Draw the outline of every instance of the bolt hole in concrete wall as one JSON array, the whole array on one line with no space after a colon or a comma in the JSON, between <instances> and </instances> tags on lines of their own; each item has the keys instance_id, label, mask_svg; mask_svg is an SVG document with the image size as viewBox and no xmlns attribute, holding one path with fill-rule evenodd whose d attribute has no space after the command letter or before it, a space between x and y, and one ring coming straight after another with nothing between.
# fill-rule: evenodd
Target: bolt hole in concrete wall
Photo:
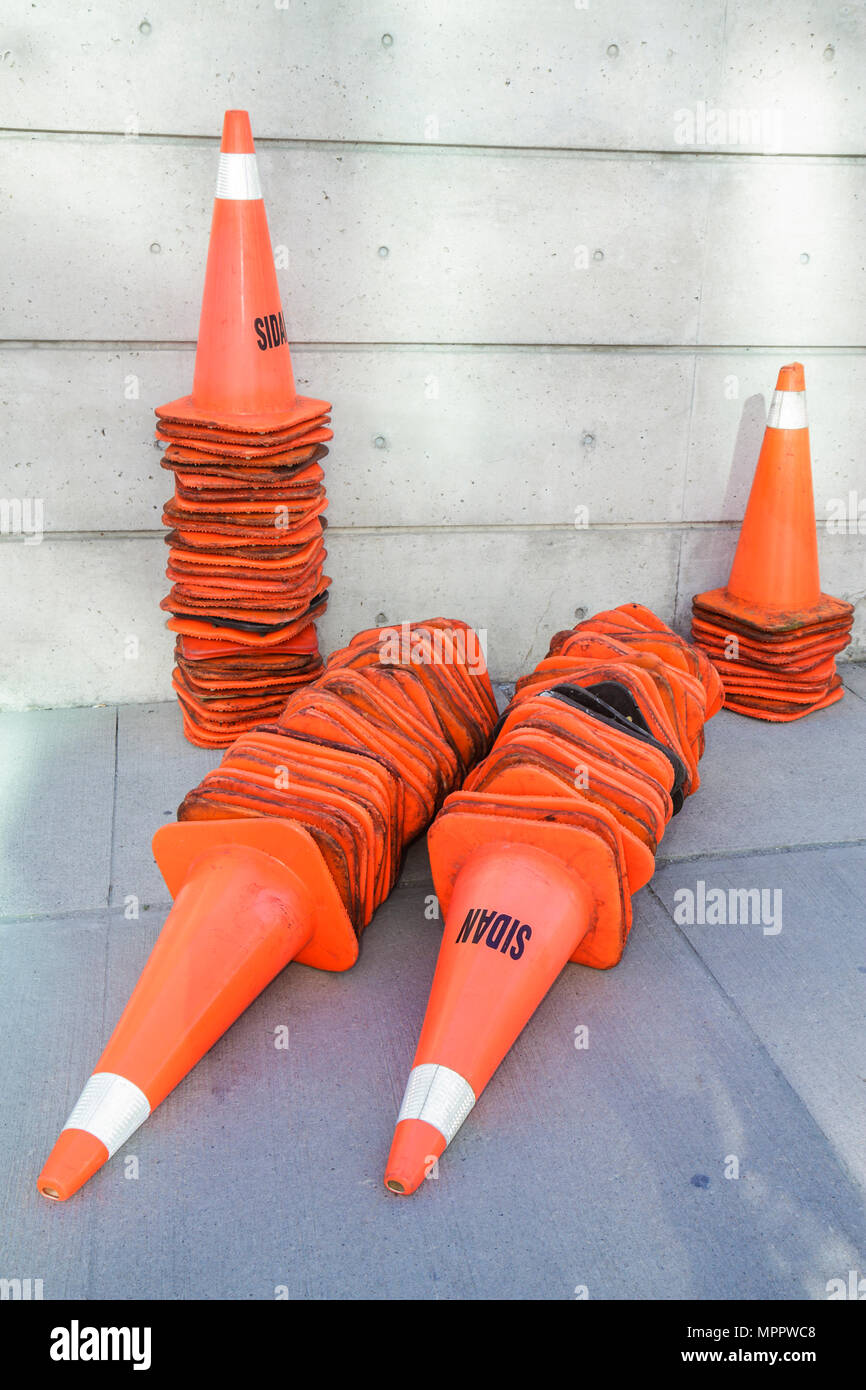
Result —
<instances>
[{"instance_id":1,"label":"bolt hole in concrete wall","mask_svg":"<svg viewBox=\"0 0 866 1390\"><path fill-rule=\"evenodd\" d=\"M299 390L333 400L335 438L327 466L331 607L320 628L327 649L386 611L390 620L452 612L487 630L493 674L508 679L543 653L550 633L586 611L637 597L685 630L691 593L725 581L778 366L796 356L806 364L823 587L858 604L854 652L863 655L866 392L864 272L866 31L863 6L774 0L660 0L651 6L538 0L529 22L523 0L346 2L212 4L156 0L138 13L115 0L77 7L6 0L0 60L2 325L4 658L0 699L6 708L170 698L171 643L158 603L165 586L161 505L168 491L152 436L152 407L190 388L222 110L250 109Z\"/></svg>"}]
</instances>

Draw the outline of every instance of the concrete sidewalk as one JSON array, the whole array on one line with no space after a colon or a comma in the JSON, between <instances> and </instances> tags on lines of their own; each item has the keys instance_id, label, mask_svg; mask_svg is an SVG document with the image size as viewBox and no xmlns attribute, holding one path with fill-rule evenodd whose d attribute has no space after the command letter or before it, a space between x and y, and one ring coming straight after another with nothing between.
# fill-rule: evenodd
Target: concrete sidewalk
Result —
<instances>
[{"instance_id":1,"label":"concrete sidewalk","mask_svg":"<svg viewBox=\"0 0 866 1390\"><path fill-rule=\"evenodd\" d=\"M427 998L440 935L423 843L411 849L400 885L365 933L359 965L340 977L292 965L262 995L118 1155L70 1203L52 1205L36 1194L35 1177L132 989L170 904L149 849L152 834L217 757L186 745L174 705L103 707L0 715L4 858L0 879L0 1024L6 1061L0 1117L0 1278L43 1279L44 1298L205 1298L572 1299L584 1288L590 1298L824 1299L828 1280L866 1272L866 1026L866 667L848 665L844 701L793 725L772 726L722 712L708 727L701 788L667 829L653 883L635 898L635 924L624 961L609 973L569 965L504 1062L432 1179L411 1199L394 1198L382 1186L383 1166ZM747 924L702 924L700 906L718 891L760 889L764 916ZM275 1028L289 1026L289 1049L274 1048ZM579 1025L588 1026L588 1049L574 1046Z\"/></svg>"}]
</instances>

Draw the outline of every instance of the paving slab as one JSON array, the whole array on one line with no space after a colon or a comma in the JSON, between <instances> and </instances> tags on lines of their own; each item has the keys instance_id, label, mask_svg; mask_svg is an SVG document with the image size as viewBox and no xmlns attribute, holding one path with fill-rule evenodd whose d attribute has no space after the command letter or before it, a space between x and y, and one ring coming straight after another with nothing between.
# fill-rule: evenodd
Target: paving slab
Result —
<instances>
[{"instance_id":1,"label":"paving slab","mask_svg":"<svg viewBox=\"0 0 866 1390\"><path fill-rule=\"evenodd\" d=\"M68 1204L47 1204L33 1185L42 1162L138 975L163 916L156 910L128 922L118 910L75 919L4 926L0 1006L7 1056L13 1056L1 1143L5 1277L43 1277L45 1297L390 1299L570 1299L584 1285L592 1298L822 1298L828 1280L859 1266L866 1239L862 1195L792 1086L655 897L645 889L636 900L636 923L623 964L607 973L569 965L514 1047L430 1181L411 1199L386 1193L381 1175L426 1001L441 928L425 915L425 885L395 892L366 932L358 967L339 977L292 965L271 985L113 1160ZM830 1065L835 1038L813 1032L813 1047ZM588 1026L589 1049L575 1049L575 1028ZM288 1048L275 1047L280 1026L288 1026Z\"/></svg>"},{"instance_id":2,"label":"paving slab","mask_svg":"<svg viewBox=\"0 0 866 1390\"><path fill-rule=\"evenodd\" d=\"M866 701L866 662L838 664L839 672L848 691L852 692Z\"/></svg>"},{"instance_id":3,"label":"paving slab","mask_svg":"<svg viewBox=\"0 0 866 1390\"><path fill-rule=\"evenodd\" d=\"M134 896L140 904L169 903L170 897L149 848L157 827L175 819L178 806L184 797L223 756L222 750L196 748L185 739L176 701L144 705L122 705L118 707L116 811L112 854L111 904L122 904Z\"/></svg>"},{"instance_id":4,"label":"paving slab","mask_svg":"<svg viewBox=\"0 0 866 1390\"><path fill-rule=\"evenodd\" d=\"M866 1075L866 943L863 926L866 915L866 845L692 862L667 866L655 875L653 889L672 916L685 918L681 930L829 1138L846 1167L866 1186Z\"/></svg>"},{"instance_id":5,"label":"paving slab","mask_svg":"<svg viewBox=\"0 0 866 1390\"><path fill-rule=\"evenodd\" d=\"M706 725L706 752L700 764L701 787L667 827L658 856L658 863L708 854L724 854L813 844L857 841L866 838L863 788L866 783L866 702L850 692L837 704L789 724L772 724L723 710Z\"/></svg>"},{"instance_id":6,"label":"paving slab","mask_svg":"<svg viewBox=\"0 0 866 1390\"><path fill-rule=\"evenodd\" d=\"M114 793L115 709L104 707L0 713L0 876L0 916L48 915L104 906L108 901L111 833Z\"/></svg>"},{"instance_id":7,"label":"paving slab","mask_svg":"<svg viewBox=\"0 0 866 1390\"><path fill-rule=\"evenodd\" d=\"M400 887L415 886L423 884L431 884L430 891L432 891L432 881L426 833L412 843L407 849L401 870L399 881Z\"/></svg>"},{"instance_id":8,"label":"paving slab","mask_svg":"<svg viewBox=\"0 0 866 1390\"><path fill-rule=\"evenodd\" d=\"M63 1297L71 1287L87 1288L93 1209L80 1211L76 1220L57 1223L55 1205L37 1196L34 1181L82 1086L84 1069L99 1057L103 1026L107 937L104 912L85 917L0 924L0 1000L0 1037L7 1062L0 1129L0 1205L3 1234L0 1277L42 1279L45 1299Z\"/></svg>"}]
</instances>

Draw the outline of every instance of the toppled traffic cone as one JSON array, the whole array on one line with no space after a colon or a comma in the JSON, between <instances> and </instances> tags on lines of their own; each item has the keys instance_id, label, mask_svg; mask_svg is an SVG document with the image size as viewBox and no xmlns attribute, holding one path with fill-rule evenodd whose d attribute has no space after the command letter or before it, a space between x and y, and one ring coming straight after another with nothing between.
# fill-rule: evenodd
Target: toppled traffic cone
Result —
<instances>
[{"instance_id":1,"label":"toppled traffic cone","mask_svg":"<svg viewBox=\"0 0 866 1390\"><path fill-rule=\"evenodd\" d=\"M631 923L631 895L652 877L655 851L668 821L697 786L704 723L721 705L721 685L711 663L642 607L632 604L601 614L554 638L547 659L519 683L490 753L446 801L428 836L435 887L445 913L444 935L423 1028L399 1115L385 1174L386 1188L403 1195L415 1191L454 1137L502 1059L568 960L606 970L620 960Z\"/></svg>"},{"instance_id":2,"label":"toppled traffic cone","mask_svg":"<svg viewBox=\"0 0 866 1390\"><path fill-rule=\"evenodd\" d=\"M38 1179L38 1191L54 1200L67 1200L122 1145L272 979L293 959L326 970L345 971L357 960L359 935L396 880L405 846L426 828L444 798L488 747L496 716L496 704L475 634L459 622L438 619L406 625L412 644L405 654L387 647L388 630L363 632L333 656L320 680L291 696L278 719L238 738L219 765L183 800L176 824L162 826L154 836L153 850L175 903L128 1004Z\"/></svg>"},{"instance_id":3,"label":"toppled traffic cone","mask_svg":"<svg viewBox=\"0 0 866 1390\"><path fill-rule=\"evenodd\" d=\"M766 430L727 587L694 596L692 636L715 664L724 682L726 707L749 716L779 722L791 721L842 699L842 682L835 669L835 657L848 644L853 618L853 605L821 592L803 366L797 363L781 368L770 408Z\"/></svg>"},{"instance_id":4,"label":"toppled traffic cone","mask_svg":"<svg viewBox=\"0 0 866 1390\"><path fill-rule=\"evenodd\" d=\"M324 574L323 514L327 505L321 465L331 436L328 402L297 395L248 114L238 110L225 113L192 393L158 408L157 438L168 444L162 466L174 475L175 491L162 516L168 528L170 593L160 605L171 615L167 626L178 634L173 680L188 740L202 746L225 747L238 734L279 713L290 690L315 678L322 671L314 621L325 609L330 581Z\"/></svg>"}]
</instances>

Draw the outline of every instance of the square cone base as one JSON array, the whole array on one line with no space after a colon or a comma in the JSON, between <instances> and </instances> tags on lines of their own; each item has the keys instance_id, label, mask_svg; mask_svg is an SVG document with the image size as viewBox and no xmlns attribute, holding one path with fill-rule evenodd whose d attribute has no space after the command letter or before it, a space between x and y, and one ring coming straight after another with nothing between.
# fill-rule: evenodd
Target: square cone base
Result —
<instances>
[{"instance_id":1,"label":"square cone base","mask_svg":"<svg viewBox=\"0 0 866 1390\"><path fill-rule=\"evenodd\" d=\"M259 437L291 430L297 426L329 414L331 407L328 401L297 396L292 404L280 410L266 413L228 413L212 407L206 409L194 402L192 396L186 396L157 407L155 412L159 420L175 424L193 426L200 430L215 429Z\"/></svg>"},{"instance_id":2,"label":"square cone base","mask_svg":"<svg viewBox=\"0 0 866 1390\"><path fill-rule=\"evenodd\" d=\"M174 447L197 452L214 459L235 460L252 465L258 460L271 460L300 447L304 443L309 445L324 444L332 439L334 433L325 424L301 433L285 436L263 438L259 441L247 440L229 442L217 439L210 435L198 435L191 433L169 435L160 430L155 431L157 439Z\"/></svg>"},{"instance_id":3,"label":"square cone base","mask_svg":"<svg viewBox=\"0 0 866 1390\"><path fill-rule=\"evenodd\" d=\"M734 663L778 673L790 672L813 678L821 672L829 673L829 664L847 645L850 639L850 629L831 642L824 642L816 647L793 648L780 651L776 645L766 649L730 634L724 639L708 636L703 626L693 622L693 639L701 644L703 650L715 660L724 662L729 668Z\"/></svg>"},{"instance_id":4,"label":"square cone base","mask_svg":"<svg viewBox=\"0 0 866 1390\"><path fill-rule=\"evenodd\" d=\"M734 695L725 698L725 707L753 718L757 718L773 722L790 722L804 717L808 714L830 706L841 700L843 696L843 688L840 680L837 685L831 688L823 698L805 706L797 705L792 702L770 701L755 696L749 697Z\"/></svg>"},{"instance_id":5,"label":"square cone base","mask_svg":"<svg viewBox=\"0 0 866 1390\"><path fill-rule=\"evenodd\" d=\"M277 445L288 447L298 438L306 437L330 426L330 416L325 414L287 429L271 431L258 435L236 430L208 428L168 421L160 421L157 428L158 435L169 441L180 441L187 439L207 443L237 445L247 449L258 448L263 451Z\"/></svg>"},{"instance_id":6,"label":"square cone base","mask_svg":"<svg viewBox=\"0 0 866 1390\"><path fill-rule=\"evenodd\" d=\"M526 845L546 851L592 885L595 903L593 928L575 948L570 960L599 969L609 969L620 961L631 924L631 905L628 882L616 819L595 805L578 810L566 796L538 797L519 794L484 794L471 799L457 792L440 814L430 832L430 855L437 895L446 914L457 878L470 853L485 846Z\"/></svg>"},{"instance_id":7,"label":"square cone base","mask_svg":"<svg viewBox=\"0 0 866 1390\"><path fill-rule=\"evenodd\" d=\"M724 687L726 708L748 716L774 722L789 722L837 702L843 695L842 682L835 670L835 657L848 645L854 608L849 604L822 594L820 603L804 614L764 614L765 629L757 625L755 610L732 598L725 589L695 597L693 608L692 637L716 667Z\"/></svg>"},{"instance_id":8,"label":"square cone base","mask_svg":"<svg viewBox=\"0 0 866 1390\"><path fill-rule=\"evenodd\" d=\"M354 964L358 955L358 940L315 840L303 827L291 821L259 817L254 820L230 819L193 823L177 822L161 826L152 838L153 853L171 895L175 899L183 887L192 864L206 851L232 845L241 845L260 850L292 869L308 887L315 912L310 939L294 958L298 962L323 970L343 972Z\"/></svg>"},{"instance_id":9,"label":"square cone base","mask_svg":"<svg viewBox=\"0 0 866 1390\"><path fill-rule=\"evenodd\" d=\"M770 635L799 632L819 625L853 619L853 605L822 593L817 603L808 609L797 611L764 608L737 597L726 588L694 595L693 611L710 616L714 621L718 620L736 622L757 634Z\"/></svg>"}]
</instances>

